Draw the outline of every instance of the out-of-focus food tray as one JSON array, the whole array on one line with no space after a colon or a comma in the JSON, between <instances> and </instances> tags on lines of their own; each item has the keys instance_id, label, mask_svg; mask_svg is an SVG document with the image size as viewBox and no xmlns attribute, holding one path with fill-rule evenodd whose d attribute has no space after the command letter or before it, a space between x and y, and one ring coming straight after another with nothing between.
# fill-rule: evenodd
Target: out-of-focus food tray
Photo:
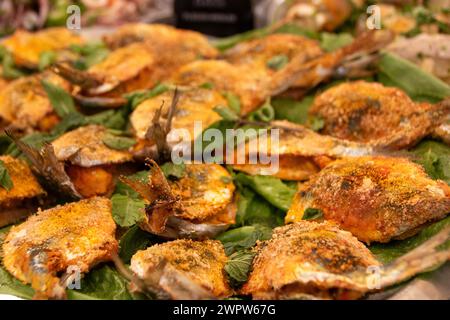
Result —
<instances>
[{"instance_id":1,"label":"out-of-focus food tray","mask_svg":"<svg viewBox=\"0 0 450 320\"><path fill-rule=\"evenodd\" d=\"M450 262L447 262L445 265L427 274L423 274L404 284L401 284L387 290L377 293L370 294L365 298L368 300L450 300ZM75 30L73 31L80 33L84 38L92 41L101 40L103 36L113 31L116 27L89 27L83 28L79 31ZM13 295L4 294L0 294L0 300L25 300L21 298ZM212 39L214 37L208 37Z\"/></svg>"}]
</instances>

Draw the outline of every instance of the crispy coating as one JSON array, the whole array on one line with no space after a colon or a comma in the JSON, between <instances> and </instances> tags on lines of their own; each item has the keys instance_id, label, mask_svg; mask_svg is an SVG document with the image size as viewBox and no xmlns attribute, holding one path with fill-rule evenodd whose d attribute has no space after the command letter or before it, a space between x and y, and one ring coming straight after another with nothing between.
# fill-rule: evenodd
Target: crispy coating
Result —
<instances>
[{"instance_id":1,"label":"crispy coating","mask_svg":"<svg viewBox=\"0 0 450 320\"><path fill-rule=\"evenodd\" d=\"M55 154L59 161L68 161L72 164L84 167L88 167L105 164L115 164L127 162L132 160L132 154L124 150L117 150L111 149L104 144L103 140L108 133L107 129L101 126L95 125L89 125L87 126L81 127L66 133L54 141L52 143Z\"/></svg>"},{"instance_id":2,"label":"crispy coating","mask_svg":"<svg viewBox=\"0 0 450 320\"><path fill-rule=\"evenodd\" d=\"M0 206L4 208L8 208L12 205L16 205L18 201L29 199L45 194L45 192L38 182L25 161L8 156L0 156L0 160L3 161L13 183L13 187L9 191L3 188L0 188Z\"/></svg>"},{"instance_id":3,"label":"crispy coating","mask_svg":"<svg viewBox=\"0 0 450 320\"><path fill-rule=\"evenodd\" d=\"M169 265L185 276L191 281L210 292L215 298L224 298L229 296L233 293L229 286L223 269L227 261L223 246L219 241L214 240L198 241L186 240L177 240L155 245L145 250L138 251L131 259L131 270L138 276L144 279L153 275L161 265L163 260ZM161 289L171 292L174 288L167 288L163 283L167 281L160 281Z\"/></svg>"},{"instance_id":4,"label":"crispy coating","mask_svg":"<svg viewBox=\"0 0 450 320\"><path fill-rule=\"evenodd\" d=\"M276 70L270 67L270 60L280 56L287 57L287 65L295 56L298 63L303 63L317 57L323 53L317 41L300 36L289 34L273 34L262 38L242 42L226 52L223 57L231 63L235 65L244 65L265 70L268 75L272 75Z\"/></svg>"},{"instance_id":5,"label":"crispy coating","mask_svg":"<svg viewBox=\"0 0 450 320\"><path fill-rule=\"evenodd\" d=\"M218 105L226 105L226 101L220 93L214 90L195 88L182 92L176 108L176 112L172 119L171 129L179 129L183 128L187 129L192 140L196 138L195 134L201 134L194 132L194 121L201 121L203 130L222 118L212 109ZM170 107L172 103L173 93L169 91L153 98L147 99L137 106L130 116L130 122L135 132L136 136L140 139L144 139L156 112L163 106L161 116L166 124ZM178 137L174 131L171 135L170 131L166 139L170 143L177 143L181 137Z\"/></svg>"},{"instance_id":6,"label":"crispy coating","mask_svg":"<svg viewBox=\"0 0 450 320\"><path fill-rule=\"evenodd\" d=\"M67 29L68 28L50 28L36 32L30 32L23 30L16 30L14 34L1 42L1 45L5 46L13 55L16 64L28 67L37 67L41 53L48 51L57 51L68 47L75 44L80 44L83 42L82 38Z\"/></svg>"},{"instance_id":7,"label":"crispy coating","mask_svg":"<svg viewBox=\"0 0 450 320\"><path fill-rule=\"evenodd\" d=\"M180 197L183 208L183 212L176 215L177 217L195 221L201 221L213 216L224 211L229 204L233 201L233 196L235 187L231 180L231 175L225 168L217 164L192 164L186 165L185 176L178 180L168 182L175 197Z\"/></svg>"},{"instance_id":8,"label":"crispy coating","mask_svg":"<svg viewBox=\"0 0 450 320\"><path fill-rule=\"evenodd\" d=\"M177 29L169 25L157 24L131 23L133 24L126 24L120 27L113 33L105 36L105 41L109 47L114 48L122 47L135 42L146 42L150 44L157 45L163 41L174 43L178 43L180 50L184 50L188 56L183 59L185 59L194 52L200 57L205 58L213 58L217 56L218 52L209 42L205 36L197 32L188 30Z\"/></svg>"},{"instance_id":9,"label":"crispy coating","mask_svg":"<svg viewBox=\"0 0 450 320\"><path fill-rule=\"evenodd\" d=\"M220 60L198 60L185 65L178 70L171 79L174 83L182 85L201 85L205 83L212 83L217 90L231 92L235 94L240 98L241 106L241 113L246 114L256 108L263 103L265 99L269 96L270 79L267 75L264 68L252 68L248 66L236 66L226 61Z\"/></svg>"},{"instance_id":10,"label":"crispy coating","mask_svg":"<svg viewBox=\"0 0 450 320\"><path fill-rule=\"evenodd\" d=\"M286 66L268 76L267 65L257 63L259 56L264 60L264 54L253 56L253 63L233 64L223 60L195 61L185 65L176 72L171 79L174 83L184 85L200 85L206 82L212 82L217 90L229 91L240 97L241 107L241 113L245 115L259 107L267 98L284 92L289 88L294 87L303 93L335 75L336 69L344 64L349 56L364 55L378 50L388 44L392 39L392 33L379 31L381 32L368 32L363 34L350 44L333 52L317 56L306 61L309 56L301 51L294 55ZM356 72L355 67L340 68L346 72ZM314 45L307 45L315 53ZM267 51L269 54L273 48L269 47ZM278 48L284 48L281 44Z\"/></svg>"},{"instance_id":11,"label":"crispy coating","mask_svg":"<svg viewBox=\"0 0 450 320\"><path fill-rule=\"evenodd\" d=\"M318 172L320 168L313 157L311 158L301 156L289 155L281 155L278 160L278 170L274 173L271 168L270 164L234 164L232 169L245 172L251 175L271 175L284 180L293 180L298 181L307 180L312 175Z\"/></svg>"},{"instance_id":12,"label":"crispy coating","mask_svg":"<svg viewBox=\"0 0 450 320\"><path fill-rule=\"evenodd\" d=\"M29 131L30 129L47 130L58 122L58 118L40 81L45 80L66 90L70 90L69 83L60 77L48 72L43 73L20 78L10 82L0 90L0 117L7 123L18 129Z\"/></svg>"},{"instance_id":13,"label":"crispy coating","mask_svg":"<svg viewBox=\"0 0 450 320\"><path fill-rule=\"evenodd\" d=\"M159 37L173 37L178 31L177 29L171 26L162 24L130 23L118 27L113 33L105 35L104 40L105 42L110 48L115 49L126 46L131 43L138 42L143 42L147 40L153 40Z\"/></svg>"},{"instance_id":14,"label":"crispy coating","mask_svg":"<svg viewBox=\"0 0 450 320\"><path fill-rule=\"evenodd\" d=\"M110 260L112 254L117 253L118 243L115 238L115 232L116 226L111 215L111 200L104 198L96 197L65 205L39 212L20 225L12 227L5 239L3 246L3 263L6 269L15 277L25 283L30 283L38 297L61 298L65 296L64 289L57 275L71 266L79 267L80 272L85 273L92 267L101 262Z\"/></svg>"},{"instance_id":15,"label":"crispy coating","mask_svg":"<svg viewBox=\"0 0 450 320\"><path fill-rule=\"evenodd\" d=\"M320 223L305 221L301 221L293 224L275 228L271 239L258 244L255 250L256 254L248 281L242 288L241 293L251 295L255 299L287 299L298 298L304 295L328 299L339 299L358 298L364 293L364 289L355 285L345 275L372 266L379 266L380 264L366 247L348 232L339 229L336 225L326 222Z\"/></svg>"},{"instance_id":16,"label":"crispy coating","mask_svg":"<svg viewBox=\"0 0 450 320\"><path fill-rule=\"evenodd\" d=\"M251 146L255 139L248 141L245 146L245 150L236 152L233 168L242 171L252 174L270 174L283 179L290 180L306 180L333 159L344 157L350 157L373 154L377 151L370 146L365 144L338 139L329 136L321 135L303 126L285 121L271 121L272 129L279 129L278 139L272 142L272 133L267 135L267 143L263 140L259 140L256 148ZM259 156L266 156L273 160L268 166L260 163L252 164L249 159L255 156L255 150ZM246 160L246 164L237 164L237 159L239 152L245 151ZM277 167L275 161L278 161L278 170L274 173L272 169ZM271 171L268 170L272 167Z\"/></svg>"},{"instance_id":17,"label":"crispy coating","mask_svg":"<svg viewBox=\"0 0 450 320\"><path fill-rule=\"evenodd\" d=\"M234 223L237 210L234 194L235 187L228 171L218 164L186 164L183 177L177 180L166 179L162 171L154 161L149 161L150 171L148 184L122 177L122 181L138 192L147 203L145 210L146 214L140 225L143 230L169 238L188 238L203 239L212 237L225 230Z\"/></svg>"},{"instance_id":18,"label":"crispy coating","mask_svg":"<svg viewBox=\"0 0 450 320\"><path fill-rule=\"evenodd\" d=\"M120 39L123 35L126 46L119 46L104 60L98 64L91 67L87 72L84 92L90 95L107 93L107 96L116 96L136 90L150 88L160 82L168 79L174 71L183 65L192 61L203 58L214 58L218 52L210 45L205 37L195 32L175 29L170 27L166 28L160 25L153 26L131 25L119 30L116 36ZM97 85L88 85L89 78L94 78ZM134 41L133 33L137 32L137 37L146 41ZM65 77L70 78L75 76L66 71ZM125 35L131 33L130 39ZM141 29L148 30L141 33Z\"/></svg>"},{"instance_id":19,"label":"crispy coating","mask_svg":"<svg viewBox=\"0 0 450 320\"><path fill-rule=\"evenodd\" d=\"M429 179L422 167L404 158L374 157L360 157L343 159L332 162L307 182L301 185L285 218L286 222L300 221L308 207L322 210L324 219L333 221L356 236L360 240L368 243L375 242L388 242L393 239L401 239L413 235L428 223L444 218L450 211L450 188L444 181Z\"/></svg>"},{"instance_id":20,"label":"crispy coating","mask_svg":"<svg viewBox=\"0 0 450 320\"><path fill-rule=\"evenodd\" d=\"M137 78L140 73L147 72L147 76L152 67L154 67L155 61L154 57L145 44L139 43L134 43L122 48L117 49L111 53L101 62L89 68L88 73L100 79L104 83L100 88L96 88L97 92L109 91L126 82L137 79L140 84L142 79ZM150 87L154 83L155 79L149 79L149 83Z\"/></svg>"},{"instance_id":21,"label":"crispy coating","mask_svg":"<svg viewBox=\"0 0 450 320\"><path fill-rule=\"evenodd\" d=\"M379 83L360 81L354 81L341 84L331 88L316 97L309 111L310 115L322 118L325 124L321 132L339 138L368 143L394 149L401 149L413 145L431 132L450 115L450 103L445 103L433 105L428 103L415 103L402 91L396 88L386 87Z\"/></svg>"}]
</instances>

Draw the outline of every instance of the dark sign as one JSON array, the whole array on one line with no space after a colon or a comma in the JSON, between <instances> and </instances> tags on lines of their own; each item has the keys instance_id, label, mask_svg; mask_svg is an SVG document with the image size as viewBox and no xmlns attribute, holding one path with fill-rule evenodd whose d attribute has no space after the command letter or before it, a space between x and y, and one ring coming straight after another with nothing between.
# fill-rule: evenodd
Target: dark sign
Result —
<instances>
[{"instance_id":1,"label":"dark sign","mask_svg":"<svg viewBox=\"0 0 450 320\"><path fill-rule=\"evenodd\" d=\"M252 6L252 0L175 0L175 6L176 26L180 28L191 29L207 34L217 36L226 36L242 32L253 29L254 25Z\"/></svg>"}]
</instances>

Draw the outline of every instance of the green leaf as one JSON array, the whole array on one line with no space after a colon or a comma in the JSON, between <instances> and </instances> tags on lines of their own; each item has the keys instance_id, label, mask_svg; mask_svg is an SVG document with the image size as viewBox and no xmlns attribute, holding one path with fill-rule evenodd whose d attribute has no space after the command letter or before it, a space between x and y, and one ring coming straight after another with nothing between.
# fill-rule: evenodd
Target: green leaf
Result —
<instances>
[{"instance_id":1,"label":"green leaf","mask_svg":"<svg viewBox=\"0 0 450 320\"><path fill-rule=\"evenodd\" d=\"M141 103L146 100L157 96L169 90L169 86L164 84L158 84L150 90L141 90L132 92L125 95L124 96L128 101L132 109L134 109Z\"/></svg>"},{"instance_id":2,"label":"green leaf","mask_svg":"<svg viewBox=\"0 0 450 320\"><path fill-rule=\"evenodd\" d=\"M103 42L93 42L82 45L73 45L69 48L73 51L82 56L79 60L75 61L75 65L80 69L87 69L92 66L101 62L107 57L110 52Z\"/></svg>"},{"instance_id":3,"label":"green leaf","mask_svg":"<svg viewBox=\"0 0 450 320\"><path fill-rule=\"evenodd\" d=\"M392 53L384 53L381 58L378 64L379 72L379 81L388 86L395 86L405 91L412 99L420 101L426 101L434 103L450 96L450 86L432 75L424 71L414 64Z\"/></svg>"},{"instance_id":4,"label":"green leaf","mask_svg":"<svg viewBox=\"0 0 450 320\"><path fill-rule=\"evenodd\" d=\"M120 239L119 244L120 248L119 255L124 263L129 263L132 257L137 251L146 249L153 241L154 237L150 234L142 230L136 224L129 229L127 231Z\"/></svg>"},{"instance_id":5,"label":"green leaf","mask_svg":"<svg viewBox=\"0 0 450 320\"><path fill-rule=\"evenodd\" d=\"M246 282L251 269L252 263L256 253L246 250L236 252L231 255L224 268L225 271L233 287L237 287L241 285Z\"/></svg>"},{"instance_id":6,"label":"green leaf","mask_svg":"<svg viewBox=\"0 0 450 320\"><path fill-rule=\"evenodd\" d=\"M330 33L325 32L321 33L321 39L320 44L321 48L328 52L331 52L336 50L349 44L353 41L353 38L351 34L347 33L337 33L339 34L331 33Z\"/></svg>"},{"instance_id":7,"label":"green leaf","mask_svg":"<svg viewBox=\"0 0 450 320\"><path fill-rule=\"evenodd\" d=\"M39 59L38 67L40 71L44 70L55 62L57 57L55 52L53 51L45 51L40 54Z\"/></svg>"},{"instance_id":8,"label":"green leaf","mask_svg":"<svg viewBox=\"0 0 450 320\"><path fill-rule=\"evenodd\" d=\"M244 187L242 187L238 185L238 189L237 191L238 195L236 219L236 226L251 225L252 223L248 221L247 214L249 211L248 209L253 199L256 195L254 191L253 192L250 188Z\"/></svg>"},{"instance_id":9,"label":"green leaf","mask_svg":"<svg viewBox=\"0 0 450 320\"><path fill-rule=\"evenodd\" d=\"M12 142L12 141L6 134L2 133L4 134L0 134L0 154L6 154L6 153L8 149L11 146Z\"/></svg>"},{"instance_id":10,"label":"green leaf","mask_svg":"<svg viewBox=\"0 0 450 320\"><path fill-rule=\"evenodd\" d=\"M143 200L130 197L126 195L119 194L115 194L111 197L112 205L112 215L114 220L119 226L124 227L129 227L135 224L140 221L144 218L144 213L145 203Z\"/></svg>"},{"instance_id":11,"label":"green leaf","mask_svg":"<svg viewBox=\"0 0 450 320\"><path fill-rule=\"evenodd\" d=\"M160 167L162 171L167 179L175 180L180 179L185 176L186 172L185 171L186 167L184 163L179 164L175 164L171 162L166 162Z\"/></svg>"},{"instance_id":12,"label":"green leaf","mask_svg":"<svg viewBox=\"0 0 450 320\"><path fill-rule=\"evenodd\" d=\"M223 119L227 121L236 121L239 119L239 115L234 112L231 108L225 106L219 105L213 108L214 111L219 114L222 118Z\"/></svg>"},{"instance_id":13,"label":"green leaf","mask_svg":"<svg viewBox=\"0 0 450 320\"><path fill-rule=\"evenodd\" d=\"M260 108L253 112L249 114L248 118L250 121L254 121L269 122L275 119L275 112L273 107L272 107L270 98L268 98L265 102Z\"/></svg>"},{"instance_id":14,"label":"green leaf","mask_svg":"<svg viewBox=\"0 0 450 320\"><path fill-rule=\"evenodd\" d=\"M302 220L311 220L318 219L323 217L323 213L322 210L315 208L306 208L303 215Z\"/></svg>"},{"instance_id":15,"label":"green leaf","mask_svg":"<svg viewBox=\"0 0 450 320\"><path fill-rule=\"evenodd\" d=\"M86 118L85 116L80 113L76 112L66 116L52 129L51 134L55 136L56 139L56 137L61 135L70 130L84 125L87 123Z\"/></svg>"},{"instance_id":16,"label":"green leaf","mask_svg":"<svg viewBox=\"0 0 450 320\"><path fill-rule=\"evenodd\" d=\"M236 216L236 222L235 226L254 225L259 225L272 228L284 224L284 215L282 211L274 207L268 202L249 188L238 185L238 208Z\"/></svg>"},{"instance_id":17,"label":"green leaf","mask_svg":"<svg viewBox=\"0 0 450 320\"><path fill-rule=\"evenodd\" d=\"M3 160L0 160L0 186L8 191L10 191L13 187L13 183L10 176L5 164Z\"/></svg>"},{"instance_id":18,"label":"green leaf","mask_svg":"<svg viewBox=\"0 0 450 320\"><path fill-rule=\"evenodd\" d=\"M205 82L199 86L200 88L207 89L212 89L214 88L214 84L211 82Z\"/></svg>"},{"instance_id":19,"label":"green leaf","mask_svg":"<svg viewBox=\"0 0 450 320\"><path fill-rule=\"evenodd\" d=\"M67 290L68 298L74 300L100 299L109 300L133 300L133 295L128 290L128 283L115 269L108 265L104 265L91 271L82 278L81 283L81 290L72 289L74 290Z\"/></svg>"},{"instance_id":20,"label":"green leaf","mask_svg":"<svg viewBox=\"0 0 450 320\"><path fill-rule=\"evenodd\" d=\"M68 16L67 11L67 7L74 3L70 0L53 0L49 9L50 9L48 15L46 19L45 24L46 27L53 26L65 26Z\"/></svg>"},{"instance_id":21,"label":"green leaf","mask_svg":"<svg viewBox=\"0 0 450 320\"><path fill-rule=\"evenodd\" d=\"M125 128L128 122L128 116L129 114L128 107L122 107L121 109L115 110L108 110L89 116L85 116L86 122L92 124L96 124L101 125L107 128L121 130Z\"/></svg>"},{"instance_id":22,"label":"green leaf","mask_svg":"<svg viewBox=\"0 0 450 320\"><path fill-rule=\"evenodd\" d=\"M34 290L29 286L24 284L15 278L10 274L2 267L0 265L0 294L7 294L19 297L25 299L31 299L34 295Z\"/></svg>"},{"instance_id":23,"label":"green leaf","mask_svg":"<svg viewBox=\"0 0 450 320\"><path fill-rule=\"evenodd\" d=\"M245 226L227 231L223 233L216 237L217 240L221 241L224 246L225 252L228 256L229 255L237 251L251 248L255 245L258 240L267 240L271 238L272 233L272 229L268 227L257 225L252 226Z\"/></svg>"},{"instance_id":24,"label":"green leaf","mask_svg":"<svg viewBox=\"0 0 450 320\"><path fill-rule=\"evenodd\" d=\"M319 39L319 35L317 32L300 27L298 24L292 23L287 23L274 30L271 33L271 28L269 27L251 30L243 33L234 35L229 37L219 39L212 41L213 45L220 51L224 51L233 47L239 43L245 41L256 39L266 36L272 33L282 33L298 35L313 39Z\"/></svg>"},{"instance_id":25,"label":"green leaf","mask_svg":"<svg viewBox=\"0 0 450 320\"><path fill-rule=\"evenodd\" d=\"M126 150L130 148L136 144L136 140L132 138L113 134L111 133L106 133L102 140L103 144L112 149L119 150Z\"/></svg>"},{"instance_id":26,"label":"green leaf","mask_svg":"<svg viewBox=\"0 0 450 320\"><path fill-rule=\"evenodd\" d=\"M295 189L283 183L280 179L270 176L262 176L260 175L250 176L243 173L237 173L235 180L242 184L251 188L265 199L270 203L281 210L286 211L290 208L291 203L296 191Z\"/></svg>"},{"instance_id":27,"label":"green leaf","mask_svg":"<svg viewBox=\"0 0 450 320\"><path fill-rule=\"evenodd\" d=\"M423 141L413 149L409 152L413 155L413 161L417 162L423 166L428 175L434 179L440 179L446 182L450 185L450 147L442 143L436 141L428 140Z\"/></svg>"},{"instance_id":28,"label":"green leaf","mask_svg":"<svg viewBox=\"0 0 450 320\"><path fill-rule=\"evenodd\" d=\"M51 103L56 113L62 118L78 112L75 107L75 105L72 96L63 89L45 80L41 81L43 87L46 92Z\"/></svg>"},{"instance_id":29,"label":"green leaf","mask_svg":"<svg viewBox=\"0 0 450 320\"><path fill-rule=\"evenodd\" d=\"M278 55L274 56L270 59L267 62L267 67L273 70L277 71L283 68L289 62L289 58L285 55L281 54L283 55Z\"/></svg>"},{"instance_id":30,"label":"green leaf","mask_svg":"<svg viewBox=\"0 0 450 320\"><path fill-rule=\"evenodd\" d=\"M279 98L273 99L271 103L274 109L275 113L275 119L282 120L288 120L288 121L300 124L305 124L308 119L308 111L314 99L314 96L307 96L300 101L292 100L293 99Z\"/></svg>"},{"instance_id":31,"label":"green leaf","mask_svg":"<svg viewBox=\"0 0 450 320\"><path fill-rule=\"evenodd\" d=\"M325 123L324 119L319 116L309 116L308 121L308 125L312 130L317 131L321 130L324 127Z\"/></svg>"},{"instance_id":32,"label":"green leaf","mask_svg":"<svg viewBox=\"0 0 450 320\"><path fill-rule=\"evenodd\" d=\"M404 240L394 240L386 244L372 244L369 248L376 257L382 262L386 264L392 261L409 252L423 243L429 239L440 231L445 227L450 226L450 215L444 219L440 221L428 226L424 228L416 235L412 237L408 238Z\"/></svg>"},{"instance_id":33,"label":"green leaf","mask_svg":"<svg viewBox=\"0 0 450 320\"><path fill-rule=\"evenodd\" d=\"M262 28L260 29L256 29L224 38L213 40L212 43L219 51L224 51L235 46L237 44L243 41L245 41L262 37L267 35L270 33L268 28Z\"/></svg>"},{"instance_id":34,"label":"green leaf","mask_svg":"<svg viewBox=\"0 0 450 320\"><path fill-rule=\"evenodd\" d=\"M312 30L302 27L295 23L286 23L275 30L274 33L280 33L291 34L306 37L312 39L317 39L317 41L320 37L320 34Z\"/></svg>"},{"instance_id":35,"label":"green leaf","mask_svg":"<svg viewBox=\"0 0 450 320\"><path fill-rule=\"evenodd\" d=\"M9 80L15 79L21 77L25 75L26 74L19 69L15 67L14 59L12 55L5 47L0 45L0 59L2 62L2 77L6 79L11 79Z\"/></svg>"},{"instance_id":36,"label":"green leaf","mask_svg":"<svg viewBox=\"0 0 450 320\"><path fill-rule=\"evenodd\" d=\"M239 115L241 110L241 105L240 98L236 95L230 92L225 92L224 95L225 99L226 98L228 106L235 114Z\"/></svg>"}]
</instances>

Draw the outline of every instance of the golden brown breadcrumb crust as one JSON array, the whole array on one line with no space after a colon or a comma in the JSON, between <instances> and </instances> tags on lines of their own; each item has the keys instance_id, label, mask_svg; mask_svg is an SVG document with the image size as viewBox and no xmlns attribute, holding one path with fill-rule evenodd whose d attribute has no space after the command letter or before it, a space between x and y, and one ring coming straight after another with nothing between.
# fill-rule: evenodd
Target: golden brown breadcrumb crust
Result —
<instances>
[{"instance_id":1,"label":"golden brown breadcrumb crust","mask_svg":"<svg viewBox=\"0 0 450 320\"><path fill-rule=\"evenodd\" d=\"M276 228L270 240L259 243L255 250L257 254L254 260L248 282L244 284L241 293L251 295L255 299L267 299L294 298L302 293L324 298L334 298L357 297L363 294L351 291L358 288L352 288L351 284L338 278L330 283L328 279L320 277L321 272L337 275L341 275L372 266L379 266L378 262L366 247L348 232L341 230L338 226L327 222L319 223L307 221L302 221ZM309 273L312 279L307 283L301 283L297 280Z\"/></svg>"},{"instance_id":2,"label":"golden brown breadcrumb crust","mask_svg":"<svg viewBox=\"0 0 450 320\"><path fill-rule=\"evenodd\" d=\"M13 35L0 42L4 46L13 54L16 64L31 67L35 67L38 65L41 53L48 51L55 51L63 49L75 44L81 44L83 41L81 37L66 28L60 27L62 28L50 28L36 32L29 32L25 30L16 30Z\"/></svg>"},{"instance_id":3,"label":"golden brown breadcrumb crust","mask_svg":"<svg viewBox=\"0 0 450 320\"><path fill-rule=\"evenodd\" d=\"M348 140L370 143L395 149L400 149L410 146L432 132L450 113L450 107L414 102L402 90L391 87L386 87L379 83L360 81L353 81L337 85L318 95L309 110L310 115L318 117L324 120L324 126L321 133Z\"/></svg>"},{"instance_id":4,"label":"golden brown breadcrumb crust","mask_svg":"<svg viewBox=\"0 0 450 320\"><path fill-rule=\"evenodd\" d=\"M72 164L84 167L88 167L105 164L124 163L132 160L132 154L126 150L117 150L109 148L103 141L108 132L107 128L97 125L87 125L89 126L80 127L64 134L52 142L56 157L61 161L68 161Z\"/></svg>"},{"instance_id":5,"label":"golden brown breadcrumb crust","mask_svg":"<svg viewBox=\"0 0 450 320\"><path fill-rule=\"evenodd\" d=\"M45 194L45 192L38 182L25 161L8 156L0 156L0 160L3 161L13 183L12 189L8 191L4 188L0 188L0 207L10 207L10 204L17 204L17 201L36 197Z\"/></svg>"},{"instance_id":6,"label":"golden brown breadcrumb crust","mask_svg":"<svg viewBox=\"0 0 450 320\"><path fill-rule=\"evenodd\" d=\"M20 225L12 227L7 235L3 244L3 265L13 276L26 283L30 283L39 295L50 298L63 296L59 282L58 274L65 271L70 266L78 267L80 272L87 272L93 266L101 262L110 260L112 254L117 253L118 243L115 237L116 226L111 214L111 202L106 198L96 197L37 212Z\"/></svg>"},{"instance_id":7,"label":"golden brown breadcrumb crust","mask_svg":"<svg viewBox=\"0 0 450 320\"><path fill-rule=\"evenodd\" d=\"M42 79L69 91L70 89L69 83L60 77L50 72L44 72L44 73L23 77L10 82L0 89L0 118L7 123L18 129L26 131L30 131L30 129L37 129L45 131L49 130L59 121L59 117L55 113L50 101L41 83Z\"/></svg>"},{"instance_id":8,"label":"golden brown breadcrumb crust","mask_svg":"<svg viewBox=\"0 0 450 320\"><path fill-rule=\"evenodd\" d=\"M220 242L215 240L197 241L182 239L184 240L176 240L152 246L145 250L139 251L131 258L131 268L140 278L145 278L150 273L155 272L155 268L159 266L162 259L164 259L172 266L183 273L190 279L212 293L216 298L224 298L229 296L233 293L229 286L223 269L227 261L223 246Z\"/></svg>"},{"instance_id":9,"label":"golden brown breadcrumb crust","mask_svg":"<svg viewBox=\"0 0 450 320\"><path fill-rule=\"evenodd\" d=\"M338 160L330 164L307 182L301 185L285 218L286 222L300 221L308 207L322 210L324 219L334 221L344 229L350 231L359 239L367 243L374 242L387 242L393 239L411 236L427 223L442 219L450 212L450 188L445 182L429 178L422 167L404 158L374 157L359 157Z\"/></svg>"}]
</instances>

